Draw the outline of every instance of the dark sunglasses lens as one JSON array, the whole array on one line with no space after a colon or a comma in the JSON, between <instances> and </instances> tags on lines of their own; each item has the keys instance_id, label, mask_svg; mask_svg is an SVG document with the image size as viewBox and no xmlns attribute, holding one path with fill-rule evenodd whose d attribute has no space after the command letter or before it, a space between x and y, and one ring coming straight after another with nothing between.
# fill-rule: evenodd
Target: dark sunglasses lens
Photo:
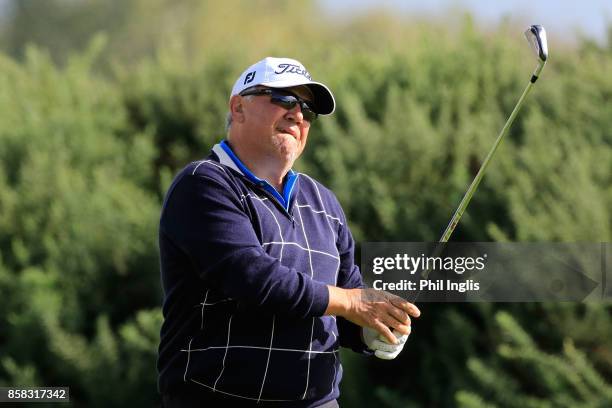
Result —
<instances>
[{"instance_id":1,"label":"dark sunglasses lens","mask_svg":"<svg viewBox=\"0 0 612 408\"><path fill-rule=\"evenodd\" d=\"M314 121L317 117L317 114L309 107L307 103L299 101L295 96L289 95L285 95L273 94L271 97L271 102L288 110L292 109L298 104L300 104L301 109L304 119L310 122Z\"/></svg>"},{"instance_id":2,"label":"dark sunglasses lens","mask_svg":"<svg viewBox=\"0 0 612 408\"><path fill-rule=\"evenodd\" d=\"M289 95L285 95L273 94L271 97L271 101L272 103L284 108L288 110L292 109L298 104L298 100L294 97Z\"/></svg>"},{"instance_id":3,"label":"dark sunglasses lens","mask_svg":"<svg viewBox=\"0 0 612 408\"><path fill-rule=\"evenodd\" d=\"M301 109L302 111L303 116L305 120L311 123L317 118L317 113L313 112L308 105L304 104L303 104Z\"/></svg>"}]
</instances>

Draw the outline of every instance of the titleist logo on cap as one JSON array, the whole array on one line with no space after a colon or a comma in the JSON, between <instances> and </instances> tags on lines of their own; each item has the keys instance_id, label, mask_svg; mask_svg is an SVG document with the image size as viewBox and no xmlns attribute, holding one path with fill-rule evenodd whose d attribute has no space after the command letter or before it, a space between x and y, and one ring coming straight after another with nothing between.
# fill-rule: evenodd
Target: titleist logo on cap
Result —
<instances>
[{"instance_id":1,"label":"titleist logo on cap","mask_svg":"<svg viewBox=\"0 0 612 408\"><path fill-rule=\"evenodd\" d=\"M278 65L278 71L274 71L275 74L292 73L298 74L303 76L307 78L308 80L312 80L312 79L308 71L302 67L298 65L290 64L287 63L283 63Z\"/></svg>"}]
</instances>

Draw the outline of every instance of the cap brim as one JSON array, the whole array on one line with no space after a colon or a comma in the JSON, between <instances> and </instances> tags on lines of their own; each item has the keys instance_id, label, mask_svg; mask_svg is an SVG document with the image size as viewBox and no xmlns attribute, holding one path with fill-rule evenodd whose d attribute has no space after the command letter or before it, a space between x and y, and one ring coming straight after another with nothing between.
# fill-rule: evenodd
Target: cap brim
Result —
<instances>
[{"instance_id":1,"label":"cap brim","mask_svg":"<svg viewBox=\"0 0 612 408\"><path fill-rule=\"evenodd\" d=\"M293 81L275 81L277 82L265 83L261 83L261 85L273 88L285 88L303 85L308 87L313 94L314 98L313 105L314 103L313 110L317 113L323 115L328 115L334 112L335 108L335 100L330 90L323 83L305 81L304 83Z\"/></svg>"}]
</instances>

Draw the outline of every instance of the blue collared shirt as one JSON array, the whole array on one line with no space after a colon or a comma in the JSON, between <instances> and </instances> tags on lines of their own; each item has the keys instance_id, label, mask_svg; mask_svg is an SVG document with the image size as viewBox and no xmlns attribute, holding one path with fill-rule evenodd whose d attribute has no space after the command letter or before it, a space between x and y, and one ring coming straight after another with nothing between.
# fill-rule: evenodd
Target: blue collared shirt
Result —
<instances>
[{"instance_id":1,"label":"blue collared shirt","mask_svg":"<svg viewBox=\"0 0 612 408\"><path fill-rule=\"evenodd\" d=\"M289 211L293 189L299 174L290 169L284 180L282 195L267 181L256 176L247 168L232 150L226 140L223 140L220 144L221 148L225 151L232 160L247 178L255 184L260 186L278 200L286 211Z\"/></svg>"}]
</instances>

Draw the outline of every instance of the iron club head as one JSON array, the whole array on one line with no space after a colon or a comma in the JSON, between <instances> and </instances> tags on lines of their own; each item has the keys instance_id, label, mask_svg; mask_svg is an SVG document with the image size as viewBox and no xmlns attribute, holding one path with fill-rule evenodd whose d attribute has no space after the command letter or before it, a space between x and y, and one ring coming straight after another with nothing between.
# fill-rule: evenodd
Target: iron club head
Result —
<instances>
[{"instance_id":1,"label":"iron club head","mask_svg":"<svg viewBox=\"0 0 612 408\"><path fill-rule=\"evenodd\" d=\"M543 26L539 25L531 25L524 33L526 38L534 50L540 61L542 63L546 62L548 55L548 48L547 43L546 32Z\"/></svg>"}]
</instances>

